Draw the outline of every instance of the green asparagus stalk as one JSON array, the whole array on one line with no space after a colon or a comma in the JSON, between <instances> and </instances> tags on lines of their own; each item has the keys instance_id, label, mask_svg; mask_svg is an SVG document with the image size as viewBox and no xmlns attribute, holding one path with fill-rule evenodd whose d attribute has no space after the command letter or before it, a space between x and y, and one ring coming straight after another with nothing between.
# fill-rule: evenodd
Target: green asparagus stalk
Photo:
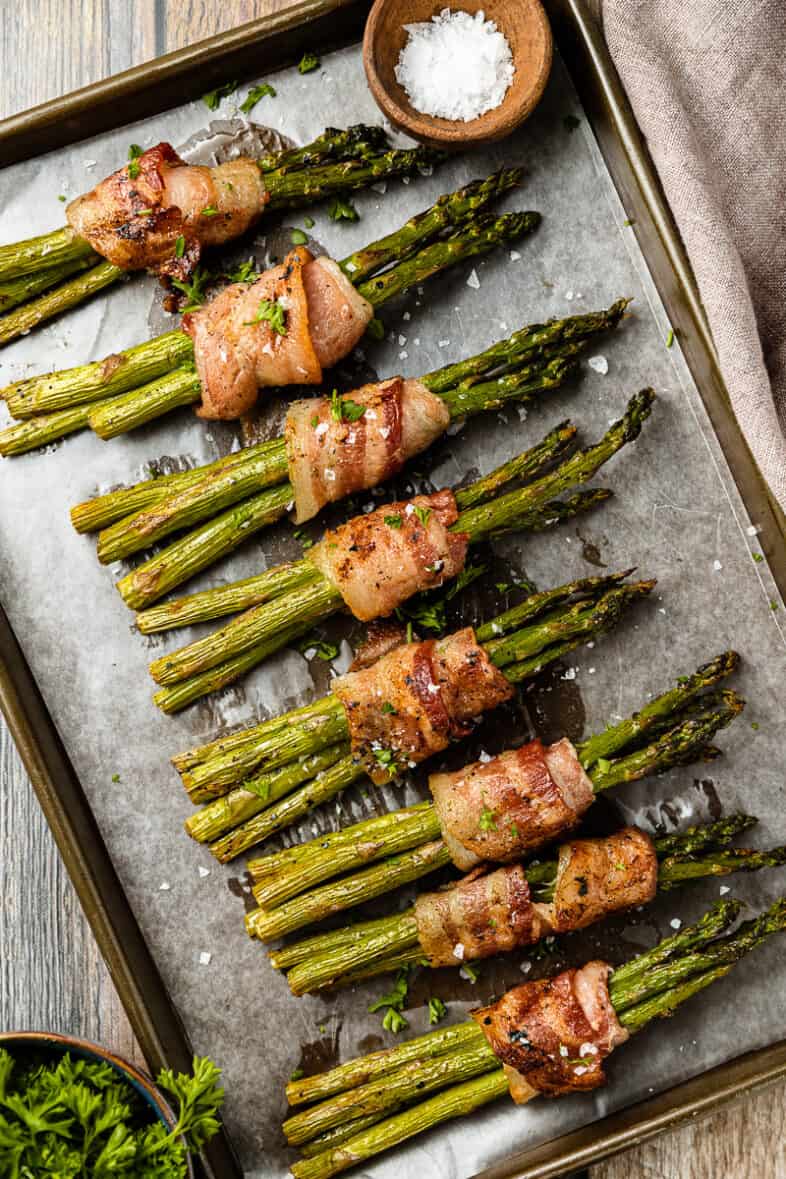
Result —
<instances>
[{"instance_id":1,"label":"green asparagus stalk","mask_svg":"<svg viewBox=\"0 0 786 1179\"><path fill-rule=\"evenodd\" d=\"M178 366L194 360L191 339L178 329L141 344L80 367L22 380L4 390L5 400L13 417L26 418L113 397L162 377Z\"/></svg>"},{"instance_id":2,"label":"green asparagus stalk","mask_svg":"<svg viewBox=\"0 0 786 1179\"><path fill-rule=\"evenodd\" d=\"M0 313L3 314L50 289L58 285L66 279L89 268L94 264L90 258L84 258L62 263L53 267L43 268L30 275L11 279L0 283Z\"/></svg>"},{"instance_id":3,"label":"green asparagus stalk","mask_svg":"<svg viewBox=\"0 0 786 1179\"><path fill-rule=\"evenodd\" d=\"M281 969L280 959L294 967L287 976L292 993L299 995L334 985L344 985L363 966L365 977L389 972L400 951L420 946L413 907L401 913L350 927L352 942L338 943L335 934L317 935L270 955L273 965ZM786 858L786 848L778 847L764 851L725 848L743 824L749 824L749 817L732 815L729 819L692 829L683 836L671 836L653 841L659 859L658 890L663 891L680 886L687 881L781 866ZM526 869L534 901L545 905L552 901L557 874L557 861L548 861ZM691 851L698 839L710 850L699 856ZM278 897L269 890L268 909L278 902ZM257 885L254 892L260 904L266 904L260 897L262 886Z\"/></svg>"},{"instance_id":4,"label":"green asparagus stalk","mask_svg":"<svg viewBox=\"0 0 786 1179\"><path fill-rule=\"evenodd\" d=\"M273 936L292 931L318 918L314 915L336 912L349 897L354 905L364 898L365 881L369 880L373 896L380 896L380 882L387 876L390 888L397 887L397 856L372 868L364 868L330 883L333 874L332 849L323 852L313 842L305 846L298 865L306 864L309 883L318 879L329 882L299 896L298 867L291 870L284 866L274 878L268 877L264 883L265 895L269 896L275 884L277 901L287 897L277 910ZM591 774L596 793L622 782L663 771L677 764L685 764L700 755L709 737L732 720L743 705L736 695L721 708L702 719L683 722L642 749L607 762ZM344 848L339 871L356 868L374 858L374 849L366 846L361 835L355 849L363 847L363 860L358 856L352 861L350 851ZM422 826L424 840L433 836L430 813L424 808L413 823L413 827ZM259 909L249 916L250 928L255 932L268 929L266 913ZM379 823L376 830L377 841L384 832L384 822ZM349 828L346 837L349 842L353 829ZM417 850L413 841L409 855ZM234 835L242 833L242 825Z\"/></svg>"},{"instance_id":5,"label":"green asparagus stalk","mask_svg":"<svg viewBox=\"0 0 786 1179\"><path fill-rule=\"evenodd\" d=\"M287 1120L284 1129L289 1141L304 1143L320 1136L328 1126L333 1132L358 1116L352 1105L352 1096L367 1097L377 1114L383 1108L391 1112L410 1106L334 1145L295 1164L292 1170L297 1179L325 1179L439 1122L474 1109L508 1091L504 1071L496 1065L478 1075L477 1055L485 1038L478 1027L457 1050L435 1057L445 1062L446 1089L421 1103L418 1070L407 1064L383 1073L375 1087L372 1081L353 1089L343 1087L339 1093ZM670 1015L683 1002L727 974L735 962L786 926L785 902L779 901L760 917L742 927L738 933L711 941L701 953L674 956L665 967L648 968L648 954L639 955L639 978L650 980L642 995L626 995L618 983L618 974L612 975L609 988L611 1000L620 1021L633 1034L655 1018ZM423 1075L429 1088L434 1073L433 1057L426 1060ZM378 1094L386 1092L390 1095L387 1102ZM362 1060L351 1063L360 1070ZM459 1077L464 1083L451 1084ZM421 1042L413 1042L416 1051Z\"/></svg>"},{"instance_id":6,"label":"green asparagus stalk","mask_svg":"<svg viewBox=\"0 0 786 1179\"><path fill-rule=\"evenodd\" d=\"M411 175L440 161L444 154L426 146L405 150L390 150L374 153L359 148L356 158L340 158L308 167L286 166L266 172L265 182L271 210L299 207L333 194L363 188L382 178ZM0 319L0 344L7 343L41 323L78 305L93 294L117 281L126 272L108 262L100 260L83 275L67 282L15 309ZM5 247L0 258L0 279L17 278L35 271L44 257L52 264L92 255L90 247L68 229Z\"/></svg>"},{"instance_id":7,"label":"green asparagus stalk","mask_svg":"<svg viewBox=\"0 0 786 1179\"><path fill-rule=\"evenodd\" d=\"M253 772L276 765L284 764L279 758L289 760L318 750L336 741L348 739L349 733L343 708L335 696L330 695L320 701L175 757L173 763L193 801L200 802L226 792ZM575 595L579 601L595 600L599 623L605 625L609 595L621 588L622 573L606 577L582 579L554 590L532 595L522 604L480 628L479 637L488 642L488 635L503 636L522 622L528 624L526 634L530 639L540 633L545 645L553 632L553 607L561 600L569 604ZM643 582L630 585L631 594L625 599L631 601L645 593L650 583ZM586 620L582 618L578 624L583 636L587 633ZM549 618L545 631L539 631L543 617ZM298 747L290 752L295 738ZM504 654L497 663L504 662Z\"/></svg>"},{"instance_id":8,"label":"green asparagus stalk","mask_svg":"<svg viewBox=\"0 0 786 1179\"><path fill-rule=\"evenodd\" d=\"M118 280L124 272L109 262L101 261L75 277L12 310L0 318L0 347L27 333L44 322L80 304L90 297Z\"/></svg>"},{"instance_id":9,"label":"green asparagus stalk","mask_svg":"<svg viewBox=\"0 0 786 1179\"><path fill-rule=\"evenodd\" d=\"M326 580L320 594L312 587L251 609L213 634L153 662L149 669L156 682L166 687L216 668L258 646L274 651L270 644L283 624L307 611L312 623L333 613L342 605L338 592ZM650 389L633 396L623 418L612 426L600 443L581 451L561 464L556 471L523 488L503 494L460 513L453 531L467 533L471 544L502 533L516 526L527 511L541 507L546 497L588 478L624 444L637 436L649 413L654 395ZM171 696L158 693L155 701L168 712L171 708ZM232 682L223 676L222 683Z\"/></svg>"}]
</instances>

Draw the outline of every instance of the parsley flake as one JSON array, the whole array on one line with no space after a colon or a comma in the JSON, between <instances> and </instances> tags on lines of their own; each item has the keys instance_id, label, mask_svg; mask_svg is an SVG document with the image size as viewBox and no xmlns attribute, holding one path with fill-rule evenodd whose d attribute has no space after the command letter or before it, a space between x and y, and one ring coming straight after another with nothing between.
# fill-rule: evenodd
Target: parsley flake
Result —
<instances>
[{"instance_id":1,"label":"parsley flake","mask_svg":"<svg viewBox=\"0 0 786 1179\"><path fill-rule=\"evenodd\" d=\"M305 52L298 65L298 70L301 75L309 73L319 68L321 64L321 59L313 53Z\"/></svg>"},{"instance_id":2,"label":"parsley flake","mask_svg":"<svg viewBox=\"0 0 786 1179\"><path fill-rule=\"evenodd\" d=\"M251 111L263 97L268 96L275 97L277 93L276 89L270 84L265 82L250 89L244 101L240 106L240 110L247 115Z\"/></svg>"},{"instance_id":3,"label":"parsley flake","mask_svg":"<svg viewBox=\"0 0 786 1179\"><path fill-rule=\"evenodd\" d=\"M205 94L202 99L209 110L214 111L218 109L223 98L227 97L234 93L238 85L237 81L232 81Z\"/></svg>"},{"instance_id":4,"label":"parsley flake","mask_svg":"<svg viewBox=\"0 0 786 1179\"><path fill-rule=\"evenodd\" d=\"M364 415L367 408L353 401L348 397L339 397L337 390L334 388L331 398L331 417L336 421L347 421L352 422L356 421Z\"/></svg>"},{"instance_id":5,"label":"parsley flake","mask_svg":"<svg viewBox=\"0 0 786 1179\"><path fill-rule=\"evenodd\" d=\"M172 279L172 284L177 290L186 295L187 300L186 304L182 309L183 314L191 311L204 304L206 297L206 287L211 278L209 272L203 268L197 266L192 274L190 282Z\"/></svg>"},{"instance_id":6,"label":"parsley flake","mask_svg":"<svg viewBox=\"0 0 786 1179\"><path fill-rule=\"evenodd\" d=\"M414 505L414 513L422 525L426 527L429 519L432 513L432 509Z\"/></svg>"},{"instance_id":7,"label":"parsley flake","mask_svg":"<svg viewBox=\"0 0 786 1179\"><path fill-rule=\"evenodd\" d=\"M351 202L337 195L331 203L329 207L328 214L332 220L338 222L344 220L351 222L355 222L359 220L359 213Z\"/></svg>"},{"instance_id":8,"label":"parsley flake","mask_svg":"<svg viewBox=\"0 0 786 1179\"><path fill-rule=\"evenodd\" d=\"M140 174L141 169L138 160L143 153L143 149L138 144L131 144L129 148L128 155L129 163L127 169L127 173L130 179L136 179Z\"/></svg>"},{"instance_id":9,"label":"parsley flake","mask_svg":"<svg viewBox=\"0 0 786 1179\"><path fill-rule=\"evenodd\" d=\"M183 257L185 249L185 238L183 235L179 235L176 240L175 245L175 257L179 259Z\"/></svg>"},{"instance_id":10,"label":"parsley flake","mask_svg":"<svg viewBox=\"0 0 786 1179\"><path fill-rule=\"evenodd\" d=\"M437 997L431 997L428 1002L429 1018L429 1024L433 1025L438 1023L447 1016L448 1011L447 1007L443 1001Z\"/></svg>"},{"instance_id":11,"label":"parsley flake","mask_svg":"<svg viewBox=\"0 0 786 1179\"><path fill-rule=\"evenodd\" d=\"M384 522L387 526L399 530L402 526L402 516L399 514L384 516Z\"/></svg>"},{"instance_id":12,"label":"parsley flake","mask_svg":"<svg viewBox=\"0 0 786 1179\"><path fill-rule=\"evenodd\" d=\"M495 812L484 805L479 818L479 828L483 831L497 831L497 825Z\"/></svg>"},{"instance_id":13,"label":"parsley flake","mask_svg":"<svg viewBox=\"0 0 786 1179\"><path fill-rule=\"evenodd\" d=\"M372 1014L384 1009L383 1028L395 1034L409 1026L407 1021L401 1013L407 998L408 986L407 972L406 968L398 972L393 990L368 1006L368 1012Z\"/></svg>"},{"instance_id":14,"label":"parsley flake","mask_svg":"<svg viewBox=\"0 0 786 1179\"><path fill-rule=\"evenodd\" d=\"M296 228L291 231L290 238L292 244L297 246L300 245L304 245L309 241L306 233L298 228Z\"/></svg>"},{"instance_id":15,"label":"parsley flake","mask_svg":"<svg viewBox=\"0 0 786 1179\"><path fill-rule=\"evenodd\" d=\"M287 336L286 317L286 312L278 300L274 301L262 299L254 318L250 321L246 321L245 326L251 326L263 322L269 323L272 331L278 335Z\"/></svg>"},{"instance_id":16,"label":"parsley flake","mask_svg":"<svg viewBox=\"0 0 786 1179\"><path fill-rule=\"evenodd\" d=\"M218 215L219 211L215 206L210 205L205 207L201 210L201 216L208 217L212 217Z\"/></svg>"},{"instance_id":17,"label":"parsley flake","mask_svg":"<svg viewBox=\"0 0 786 1179\"><path fill-rule=\"evenodd\" d=\"M383 323L379 318L375 316L369 322L366 329L366 334L372 339L379 341L383 340L385 335L385 328Z\"/></svg>"}]
</instances>

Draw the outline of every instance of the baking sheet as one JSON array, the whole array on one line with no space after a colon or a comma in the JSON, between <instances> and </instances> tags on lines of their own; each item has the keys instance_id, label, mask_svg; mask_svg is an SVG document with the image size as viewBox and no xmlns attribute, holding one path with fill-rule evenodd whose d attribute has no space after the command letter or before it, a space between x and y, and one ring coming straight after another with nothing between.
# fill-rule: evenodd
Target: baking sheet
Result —
<instances>
[{"instance_id":1,"label":"baking sheet","mask_svg":"<svg viewBox=\"0 0 786 1179\"><path fill-rule=\"evenodd\" d=\"M741 806L764 817L756 842L786 839L777 801L784 758L776 740L783 722L784 643L776 593L765 565L751 560L758 546L676 345L666 349L668 325L585 122L570 132L564 118L582 111L558 62L542 106L515 140L452 162L433 176L357 197L360 223L334 226L320 209L313 232L321 245L341 256L429 203L438 194L504 163L525 163L528 180L507 206L538 208L545 220L537 235L516 248L518 260L501 253L427 286L384 313L391 337L367 349L360 369L415 374L477 350L526 321L605 305L621 294L634 294L636 317L594 351L609 363L606 375L588 368L583 380L528 412L474 422L435 451L431 480L450 483L472 469L487 470L571 414L588 440L600 434L635 389L653 383L661 399L643 437L595 480L613 485L618 497L598 513L550 535L499 542L497 559L547 586L592 571L588 558L617 568L634 563L659 579L658 596L592 650L584 651L531 696L520 719L553 730L555 704L576 736L636 707L647 694L728 644L741 651L746 665L737 682L750 701L748 712L720 741L728 755L719 763L614 792L621 818L682 823ZM386 988L385 979L327 999L295 1000L242 931L243 887L241 866L219 867L178 830L189 808L165 756L266 711L278 711L324 691L324 671L287 652L215 700L172 720L155 713L145 668L153 653L182 644L189 633L143 639L92 554L92 541L71 532L66 508L99 488L134 479L151 457L202 462L236 443L231 430L201 426L187 412L109 445L85 434L53 450L0 465L2 559L0 594L83 783L128 894L197 1051L211 1053L226 1069L229 1127L250 1177L281 1174L289 1156L279 1141L283 1083L295 1066L318 1067L391 1041L365 1006ZM446 1127L374 1164L375 1174L466 1175L786 1033L786 997L778 995L779 948L771 945L674 1021L648 1033L612 1065L612 1086L591 1097L515 1110L501 1102L471 1124ZM62 220L57 194L73 196L113 168L131 143L185 142L208 122L204 105L191 104L158 118L13 169L0 176L4 240L46 230ZM141 338L160 317L151 281L137 280L2 353L2 381L100 356ZM331 54L320 73L303 78L293 70L275 76L278 96L253 113L302 142L327 124L379 118L364 87L358 49ZM619 958L700 910L718 891L718 883L671 895L633 922L620 921L567 942L561 961L600 951ZM438 974L415 986L410 1035L425 1029L426 994L449 997L452 1019L522 977L515 959L484 967L476 987ZM245 575L288 552L283 530L262 537L203 577L202 584ZM758 904L782 891L783 876L774 873L726 884ZM355 795L341 803L344 815L357 817L379 800ZM336 821L335 803L321 820Z\"/></svg>"}]
</instances>

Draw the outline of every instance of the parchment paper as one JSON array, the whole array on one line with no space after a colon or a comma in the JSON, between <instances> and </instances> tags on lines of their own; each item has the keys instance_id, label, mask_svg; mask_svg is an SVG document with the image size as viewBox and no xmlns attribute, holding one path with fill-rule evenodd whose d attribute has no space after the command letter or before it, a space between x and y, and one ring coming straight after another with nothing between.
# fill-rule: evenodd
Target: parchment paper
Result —
<instances>
[{"instance_id":1,"label":"parchment paper","mask_svg":"<svg viewBox=\"0 0 786 1179\"><path fill-rule=\"evenodd\" d=\"M497 748L532 725L551 737L558 714L573 737L621 716L727 645L739 649L745 665L735 684L750 700L745 716L719 737L723 760L616 791L592 816L673 826L740 807L762 816L751 840L764 845L784 839L784 616L766 564L753 562L758 544L678 348L665 346L669 325L564 69L557 61L544 101L520 134L486 151L454 159L432 176L356 197L362 219L355 225L331 223L323 206L314 212L316 242L340 257L429 204L437 195L503 164L525 164L527 181L506 205L541 210L544 224L533 238L430 284L383 311L390 335L366 349L365 370L413 375L478 350L526 322L607 305L620 294L635 296L635 317L591 353L607 359L607 374L587 367L582 380L521 415L515 410L474 422L435 449L430 478L447 485L473 470L487 471L570 414L587 442L599 436L636 389L651 383L660 397L643 437L606 467L595 482L614 486L615 498L595 514L535 538L514 537L496 546L499 568L519 570L545 587L597 571L591 561L616 569L632 565L659 579L657 594L609 636L553 672L496 733ZM128 894L197 1051L211 1054L225 1069L228 1126L250 1178L282 1175L291 1156L280 1140L284 1082L298 1065L312 1070L393 1041L366 1005L388 987L385 979L325 998L295 999L242 927L246 888L241 864L219 867L181 832L190 808L167 756L226 729L323 693L328 669L285 652L220 697L170 720L155 711L146 666L152 656L194 637L188 631L144 640L112 585L120 569L100 568L90 539L72 532L66 509L100 489L138 478L149 459L202 462L238 442L233 429L210 429L185 412L109 444L86 432L42 453L0 463L0 594L83 783ZM463 1177L786 1033L785 945L771 943L669 1023L648 1030L611 1063L611 1085L595 1095L517 1108L504 1101L465 1122L443 1128L372 1164L375 1176ZM3 240L14 240L62 223L59 195L76 196L118 165L131 143L183 142L211 121L203 104L193 103L141 124L6 170L0 178ZM95 358L149 336L148 316L162 329L154 281L137 278L2 353L2 381ZM278 97L264 99L253 116L302 143L326 125L380 119L364 86L359 52L354 48L326 58L321 72L303 77L291 69L274 77ZM555 960L535 962L531 974L597 952L620 960L701 911L719 892L718 881L660 898L647 912L567 940ZM522 978L517 957L483 966L477 986L442 972L415 983L408 1036L425 1030L428 994L449 998L451 1020ZM285 528L258 538L191 586L245 576L297 548ZM358 792L325 809L322 824L415 796L409 787L367 798ZM786 889L783 872L727 880L730 890L760 906ZM488 583L484 616L495 608ZM563 120L570 114L581 120L572 132ZM232 99L218 113L233 115ZM282 223L303 225L295 213Z\"/></svg>"}]
</instances>

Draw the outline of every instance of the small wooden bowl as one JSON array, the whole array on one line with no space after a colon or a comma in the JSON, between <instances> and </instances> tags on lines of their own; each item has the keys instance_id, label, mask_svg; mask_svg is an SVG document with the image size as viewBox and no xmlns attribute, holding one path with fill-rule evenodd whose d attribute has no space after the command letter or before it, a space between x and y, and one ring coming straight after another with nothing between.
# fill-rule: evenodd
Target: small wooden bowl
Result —
<instances>
[{"instance_id":1,"label":"small wooden bowl","mask_svg":"<svg viewBox=\"0 0 786 1179\"><path fill-rule=\"evenodd\" d=\"M363 60L368 83L375 100L392 125L420 142L436 146L461 148L501 139L509 134L529 116L541 97L549 75L553 50L551 29L540 0L456 0L451 5L450 0L375 0L367 21L363 43ZM494 21L509 43L515 66L514 78L501 104L496 108L473 120L465 122L433 117L418 111L412 106L403 87L396 81L395 68L408 35L404 25L428 21L446 7L463 10L473 14L482 9L487 19Z\"/></svg>"}]
</instances>

